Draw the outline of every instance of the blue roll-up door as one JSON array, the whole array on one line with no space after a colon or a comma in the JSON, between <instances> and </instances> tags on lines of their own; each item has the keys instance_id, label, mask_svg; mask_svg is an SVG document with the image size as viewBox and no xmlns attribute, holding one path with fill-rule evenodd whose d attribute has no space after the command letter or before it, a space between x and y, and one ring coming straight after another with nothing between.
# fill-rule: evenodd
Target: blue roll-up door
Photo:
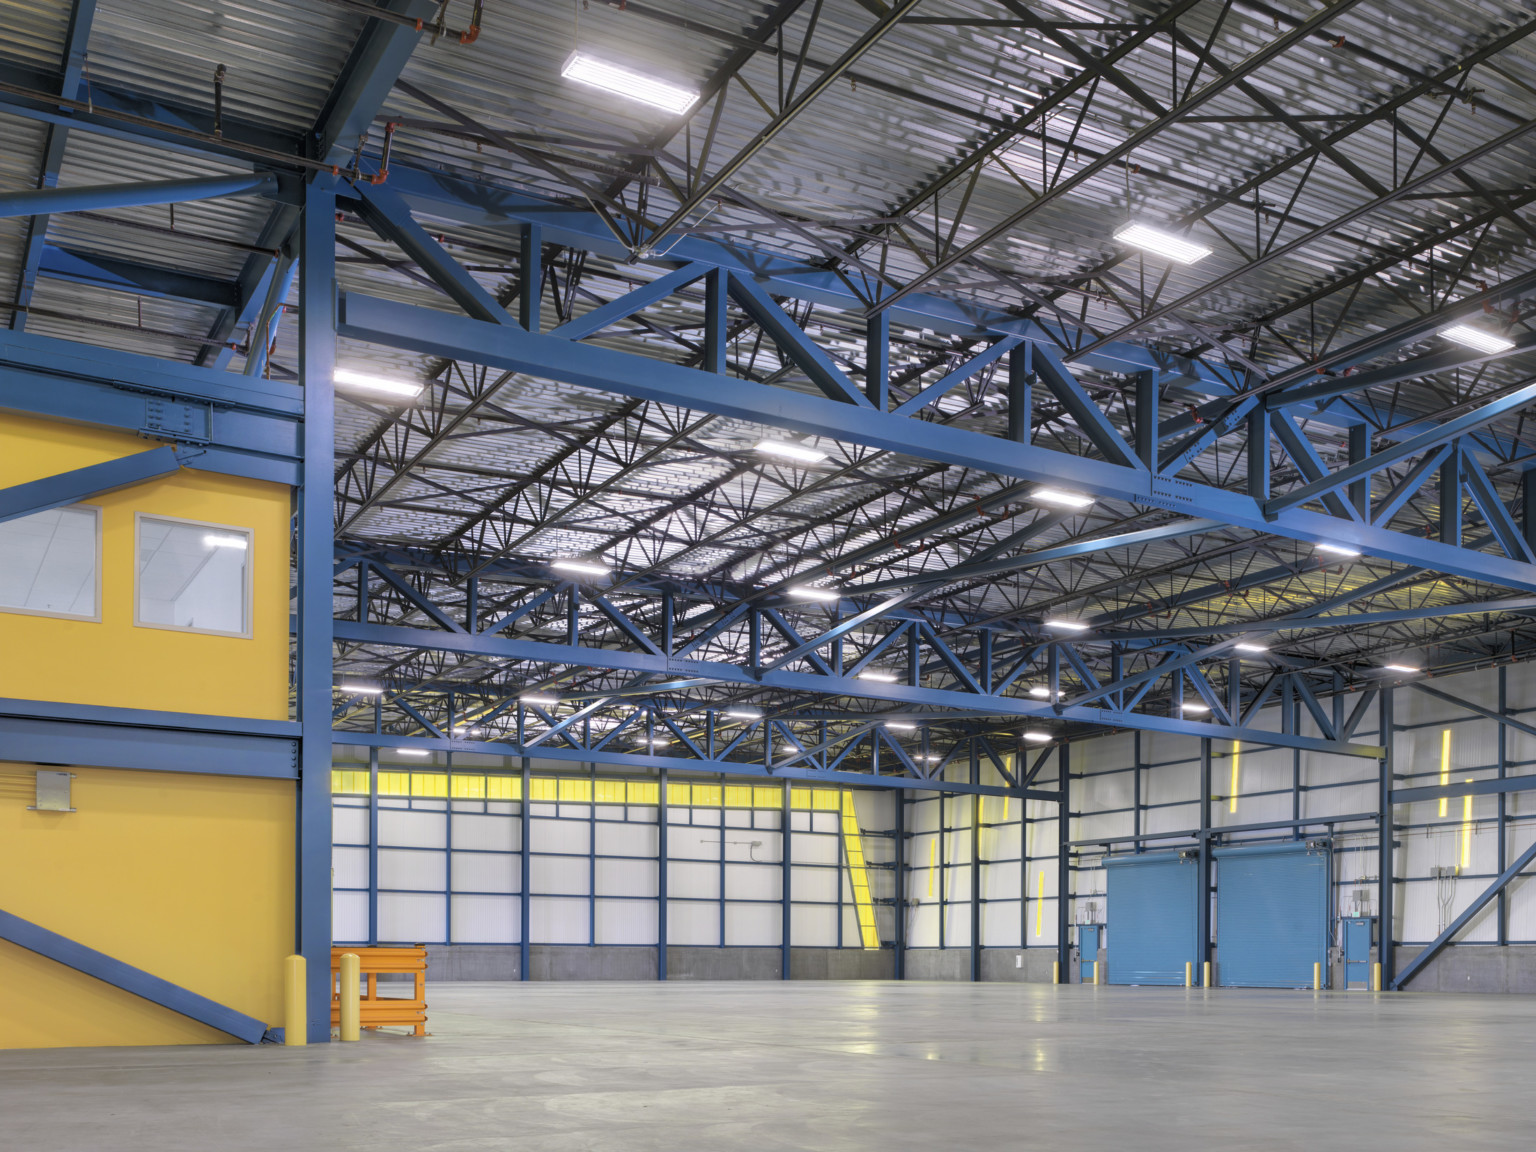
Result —
<instances>
[{"instance_id":1,"label":"blue roll-up door","mask_svg":"<svg viewBox=\"0 0 1536 1152\"><path fill-rule=\"evenodd\" d=\"M1217 983L1224 986L1311 988L1314 963L1326 963L1328 927L1329 850L1308 847L1303 842L1215 850L1216 865Z\"/></svg>"},{"instance_id":2,"label":"blue roll-up door","mask_svg":"<svg viewBox=\"0 0 1536 1152\"><path fill-rule=\"evenodd\" d=\"M1194 858L1183 858L1176 851L1106 858L1106 949L1109 984L1184 985L1187 964L1197 961L1197 920L1198 866Z\"/></svg>"}]
</instances>

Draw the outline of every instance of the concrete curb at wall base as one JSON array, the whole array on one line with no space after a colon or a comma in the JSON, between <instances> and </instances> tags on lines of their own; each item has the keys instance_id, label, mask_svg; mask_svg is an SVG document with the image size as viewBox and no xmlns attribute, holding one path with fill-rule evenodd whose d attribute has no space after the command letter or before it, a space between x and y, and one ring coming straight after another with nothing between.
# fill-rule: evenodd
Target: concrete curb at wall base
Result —
<instances>
[{"instance_id":1,"label":"concrete curb at wall base","mask_svg":"<svg viewBox=\"0 0 1536 1152\"><path fill-rule=\"evenodd\" d=\"M1409 992L1536 993L1536 945L1487 945L1464 944L1447 946L1403 990ZM1423 950L1417 946L1403 946L1396 949L1396 961L1399 971Z\"/></svg>"},{"instance_id":2,"label":"concrete curb at wall base","mask_svg":"<svg viewBox=\"0 0 1536 1152\"><path fill-rule=\"evenodd\" d=\"M656 980L656 948L638 946L531 945L529 951L529 978L535 981ZM675 980L781 980L782 956L779 947L709 947L671 946L668 950L668 978ZM520 981L520 950L516 945L429 945L428 949L429 981ZM793 979L891 979L894 975L894 953L888 950L791 948L791 971Z\"/></svg>"}]
</instances>

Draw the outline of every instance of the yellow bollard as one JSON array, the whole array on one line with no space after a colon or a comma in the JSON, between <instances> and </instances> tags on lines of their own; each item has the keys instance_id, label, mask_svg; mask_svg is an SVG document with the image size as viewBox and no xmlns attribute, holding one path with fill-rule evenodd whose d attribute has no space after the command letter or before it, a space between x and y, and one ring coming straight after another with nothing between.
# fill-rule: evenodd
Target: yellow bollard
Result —
<instances>
[{"instance_id":1,"label":"yellow bollard","mask_svg":"<svg viewBox=\"0 0 1536 1152\"><path fill-rule=\"evenodd\" d=\"M1056 960L1053 964L1053 978L1052 983L1058 985L1061 983L1060 976L1060 962Z\"/></svg>"},{"instance_id":2,"label":"yellow bollard","mask_svg":"<svg viewBox=\"0 0 1536 1152\"><path fill-rule=\"evenodd\" d=\"M1202 987L1208 988L1212 986L1212 966L1210 961L1203 962L1203 982Z\"/></svg>"},{"instance_id":3,"label":"yellow bollard","mask_svg":"<svg viewBox=\"0 0 1536 1152\"><path fill-rule=\"evenodd\" d=\"M1372 964L1372 971L1371 990L1377 992L1381 992L1381 964L1378 962Z\"/></svg>"},{"instance_id":4,"label":"yellow bollard","mask_svg":"<svg viewBox=\"0 0 1536 1152\"><path fill-rule=\"evenodd\" d=\"M1322 986L1321 963L1314 961L1314 978L1313 985L1314 991L1321 990Z\"/></svg>"},{"instance_id":5,"label":"yellow bollard","mask_svg":"<svg viewBox=\"0 0 1536 1152\"><path fill-rule=\"evenodd\" d=\"M284 1014L285 1044L289 1046L303 1046L307 1044L306 980L306 961L302 955L290 955L285 962L285 1010Z\"/></svg>"},{"instance_id":6,"label":"yellow bollard","mask_svg":"<svg viewBox=\"0 0 1536 1152\"><path fill-rule=\"evenodd\" d=\"M358 1041L360 1037L360 960L357 954L348 952L340 956L339 973L340 983L339 1006L339 1040L344 1041Z\"/></svg>"},{"instance_id":7,"label":"yellow bollard","mask_svg":"<svg viewBox=\"0 0 1536 1152\"><path fill-rule=\"evenodd\" d=\"M1193 968L1192 962L1186 962L1185 969L1185 978L1184 984L1187 989L1192 986Z\"/></svg>"},{"instance_id":8,"label":"yellow bollard","mask_svg":"<svg viewBox=\"0 0 1536 1152\"><path fill-rule=\"evenodd\" d=\"M1100 982L1099 961L1093 961L1093 983L1096 987Z\"/></svg>"}]
</instances>

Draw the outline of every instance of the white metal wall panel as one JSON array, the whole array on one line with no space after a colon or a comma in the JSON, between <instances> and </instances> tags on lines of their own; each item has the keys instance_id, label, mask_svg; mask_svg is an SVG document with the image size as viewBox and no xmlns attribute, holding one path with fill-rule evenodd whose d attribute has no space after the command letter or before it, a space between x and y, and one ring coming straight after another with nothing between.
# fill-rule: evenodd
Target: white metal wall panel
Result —
<instances>
[{"instance_id":1,"label":"white metal wall panel","mask_svg":"<svg viewBox=\"0 0 1536 1152\"><path fill-rule=\"evenodd\" d=\"M443 942L447 923L446 895L412 892L380 892L378 897L379 937L380 943L418 944Z\"/></svg>"},{"instance_id":2,"label":"white metal wall panel","mask_svg":"<svg viewBox=\"0 0 1536 1152\"><path fill-rule=\"evenodd\" d=\"M725 895L727 900L779 900L781 889L781 867L776 864L752 864L730 863L725 866Z\"/></svg>"},{"instance_id":3,"label":"white metal wall panel","mask_svg":"<svg viewBox=\"0 0 1536 1152\"><path fill-rule=\"evenodd\" d=\"M708 827L672 825L668 831L668 853L670 859L687 859L718 860L721 852L721 835L718 828Z\"/></svg>"},{"instance_id":4,"label":"white metal wall panel","mask_svg":"<svg viewBox=\"0 0 1536 1152\"><path fill-rule=\"evenodd\" d=\"M333 924L332 929L333 939L342 942L366 941L369 937L368 908L368 897L366 892L337 892L333 894L332 909Z\"/></svg>"},{"instance_id":5,"label":"white metal wall panel","mask_svg":"<svg viewBox=\"0 0 1536 1152\"><path fill-rule=\"evenodd\" d=\"M667 907L668 943L678 945L711 946L720 944L720 924L719 905L714 903L693 902L671 899Z\"/></svg>"},{"instance_id":6,"label":"white metal wall panel","mask_svg":"<svg viewBox=\"0 0 1536 1152\"><path fill-rule=\"evenodd\" d=\"M520 902L516 899L503 896L477 895L451 896L452 933L455 943L517 943L520 926Z\"/></svg>"},{"instance_id":7,"label":"white metal wall panel","mask_svg":"<svg viewBox=\"0 0 1536 1152\"><path fill-rule=\"evenodd\" d=\"M529 836L530 850L535 853L553 853L586 855L589 851L590 840L588 824L582 821L550 819L531 819Z\"/></svg>"},{"instance_id":8,"label":"white metal wall panel","mask_svg":"<svg viewBox=\"0 0 1536 1152\"><path fill-rule=\"evenodd\" d=\"M345 806L338 803L333 810L332 834L333 842L343 844L368 845L369 841L369 818L368 809L363 806Z\"/></svg>"},{"instance_id":9,"label":"white metal wall panel","mask_svg":"<svg viewBox=\"0 0 1536 1152\"><path fill-rule=\"evenodd\" d=\"M670 897L717 900L721 895L720 886L720 869L718 864L713 863L671 860L668 864L668 893Z\"/></svg>"},{"instance_id":10,"label":"white metal wall panel","mask_svg":"<svg viewBox=\"0 0 1536 1152\"><path fill-rule=\"evenodd\" d=\"M657 856L658 832L656 825L599 821L595 828L595 847L598 855L653 857Z\"/></svg>"},{"instance_id":11,"label":"white metal wall panel","mask_svg":"<svg viewBox=\"0 0 1536 1152\"><path fill-rule=\"evenodd\" d=\"M383 807L381 803L378 819L380 845L395 847L443 848L447 846L447 819L445 813L392 809Z\"/></svg>"},{"instance_id":12,"label":"white metal wall panel","mask_svg":"<svg viewBox=\"0 0 1536 1152\"><path fill-rule=\"evenodd\" d=\"M549 944L588 944L590 940L588 900L584 898L530 896L530 942Z\"/></svg>"},{"instance_id":13,"label":"white metal wall panel","mask_svg":"<svg viewBox=\"0 0 1536 1152\"><path fill-rule=\"evenodd\" d=\"M778 904L728 903L725 908L725 944L735 946L778 946L781 941L781 909Z\"/></svg>"},{"instance_id":14,"label":"white metal wall panel","mask_svg":"<svg viewBox=\"0 0 1536 1152\"><path fill-rule=\"evenodd\" d=\"M332 851L332 886L336 888L367 888L369 883L369 873L368 850L364 848L335 847ZM355 937L343 937L350 939Z\"/></svg>"},{"instance_id":15,"label":"white metal wall panel","mask_svg":"<svg viewBox=\"0 0 1536 1152\"><path fill-rule=\"evenodd\" d=\"M791 842L792 861L796 863L811 864L838 864L841 857L841 845L837 836L812 833L792 833Z\"/></svg>"},{"instance_id":16,"label":"white metal wall panel","mask_svg":"<svg viewBox=\"0 0 1536 1152\"><path fill-rule=\"evenodd\" d=\"M485 893L514 893L520 891L521 861L519 856L508 854L460 851L451 854L451 889L456 892Z\"/></svg>"},{"instance_id":17,"label":"white metal wall panel","mask_svg":"<svg viewBox=\"0 0 1536 1152\"><path fill-rule=\"evenodd\" d=\"M653 945L657 943L657 914L655 901L607 899L598 898L595 903L596 945Z\"/></svg>"},{"instance_id":18,"label":"white metal wall panel","mask_svg":"<svg viewBox=\"0 0 1536 1152\"><path fill-rule=\"evenodd\" d=\"M907 934L908 946L914 948L930 948L938 946L939 910L937 903L917 903L909 906L908 913L909 917Z\"/></svg>"},{"instance_id":19,"label":"white metal wall panel","mask_svg":"<svg viewBox=\"0 0 1536 1152\"><path fill-rule=\"evenodd\" d=\"M447 865L446 852L381 848L378 852L378 873L380 889L443 891L447 889Z\"/></svg>"},{"instance_id":20,"label":"white metal wall panel","mask_svg":"<svg viewBox=\"0 0 1536 1152\"><path fill-rule=\"evenodd\" d=\"M834 947L836 943L836 906L816 906L801 904L791 904L791 921L792 941L798 947Z\"/></svg>"},{"instance_id":21,"label":"white metal wall panel","mask_svg":"<svg viewBox=\"0 0 1536 1152\"><path fill-rule=\"evenodd\" d=\"M540 895L586 895L589 890L589 865L586 859L532 855L529 862L529 892Z\"/></svg>"},{"instance_id":22,"label":"white metal wall panel","mask_svg":"<svg viewBox=\"0 0 1536 1152\"><path fill-rule=\"evenodd\" d=\"M1016 901L983 903L981 914L982 927L981 942L984 947L1010 947L1019 945L1021 938L1021 917L1020 904Z\"/></svg>"},{"instance_id":23,"label":"white metal wall panel","mask_svg":"<svg viewBox=\"0 0 1536 1152\"><path fill-rule=\"evenodd\" d=\"M657 866L654 861L627 859L600 859L596 860L595 887L597 896L622 896L653 897L657 895Z\"/></svg>"},{"instance_id":24,"label":"white metal wall panel","mask_svg":"<svg viewBox=\"0 0 1536 1152\"><path fill-rule=\"evenodd\" d=\"M793 901L824 902L835 902L837 898L838 880L837 873L830 869L791 865L791 897Z\"/></svg>"},{"instance_id":25,"label":"white metal wall panel","mask_svg":"<svg viewBox=\"0 0 1536 1152\"><path fill-rule=\"evenodd\" d=\"M456 814L453 818L453 847L460 848L513 852L520 850L520 820L499 816L467 814Z\"/></svg>"}]
</instances>

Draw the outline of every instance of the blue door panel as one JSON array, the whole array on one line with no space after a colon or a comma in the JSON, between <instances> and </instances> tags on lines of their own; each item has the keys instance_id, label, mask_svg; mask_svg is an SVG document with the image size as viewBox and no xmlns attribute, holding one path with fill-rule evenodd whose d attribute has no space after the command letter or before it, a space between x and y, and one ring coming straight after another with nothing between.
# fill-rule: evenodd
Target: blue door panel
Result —
<instances>
[{"instance_id":1,"label":"blue door panel","mask_svg":"<svg viewBox=\"0 0 1536 1152\"><path fill-rule=\"evenodd\" d=\"M1330 863L1328 850L1296 843L1216 850L1217 982L1222 986L1311 988L1314 963L1326 963Z\"/></svg>"},{"instance_id":2,"label":"blue door panel","mask_svg":"<svg viewBox=\"0 0 1536 1152\"><path fill-rule=\"evenodd\" d=\"M1106 859L1106 948L1109 984L1184 985L1186 965L1197 959L1197 913L1198 867L1194 860L1181 858L1178 853L1151 853Z\"/></svg>"}]
</instances>

